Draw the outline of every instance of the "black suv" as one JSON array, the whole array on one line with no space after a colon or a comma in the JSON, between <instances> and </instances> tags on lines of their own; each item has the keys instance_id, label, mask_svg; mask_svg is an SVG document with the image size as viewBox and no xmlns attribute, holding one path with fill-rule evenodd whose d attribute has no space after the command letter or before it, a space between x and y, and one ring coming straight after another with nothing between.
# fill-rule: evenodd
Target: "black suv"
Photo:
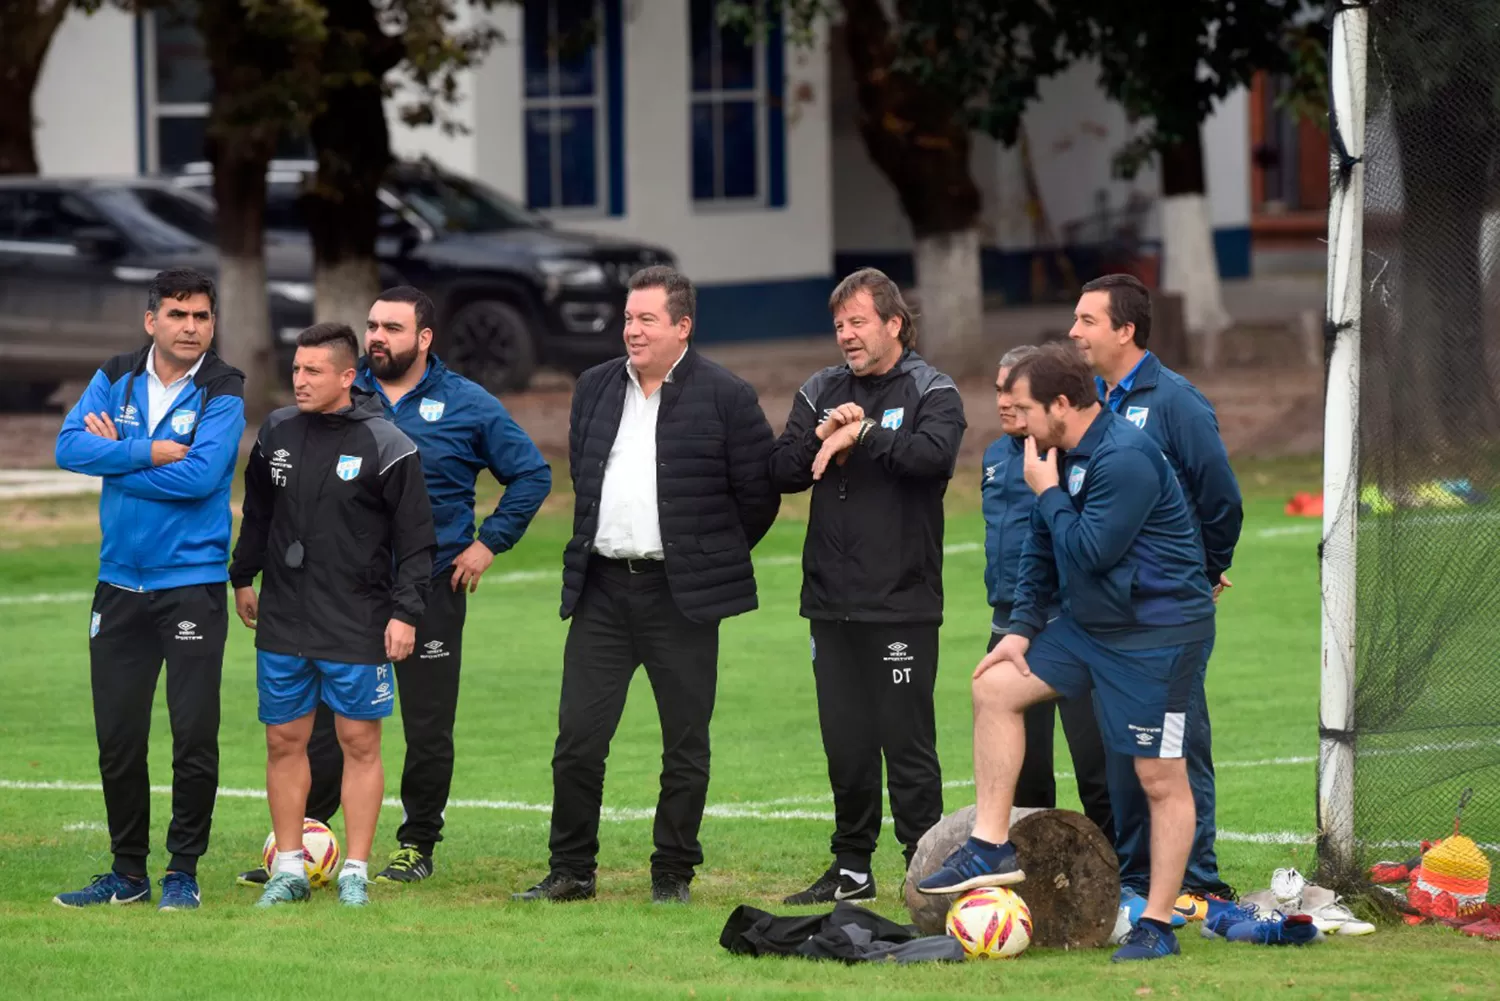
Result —
<instances>
[{"instance_id":1,"label":"black suv","mask_svg":"<svg viewBox=\"0 0 1500 1001\"><path fill-rule=\"evenodd\" d=\"M628 277L645 266L675 263L670 253L658 247L554 228L553 223L478 181L457 176L426 162L399 162L390 169L381 192L382 211L377 252L383 268L431 295L437 309L436 347L450 366L496 393L525 388L538 364L549 364L576 373L623 352L622 317ZM308 239L300 205L303 182L317 170L312 161L274 161L268 176L267 230L279 243ZM208 164L191 164L173 182L210 195L212 180Z\"/></svg>"}]
</instances>

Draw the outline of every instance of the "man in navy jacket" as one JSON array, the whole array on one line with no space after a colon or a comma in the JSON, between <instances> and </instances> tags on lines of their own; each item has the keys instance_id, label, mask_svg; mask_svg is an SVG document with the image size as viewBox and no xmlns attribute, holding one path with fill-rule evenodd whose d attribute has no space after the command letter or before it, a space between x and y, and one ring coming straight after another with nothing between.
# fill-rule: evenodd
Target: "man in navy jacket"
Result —
<instances>
[{"instance_id":1,"label":"man in navy jacket","mask_svg":"<svg viewBox=\"0 0 1500 1001\"><path fill-rule=\"evenodd\" d=\"M231 526L230 485L244 428L243 375L211 352L217 303L214 282L194 270L157 273L150 286L144 322L149 339L139 349L110 359L97 371L57 437L56 460L61 468L102 478L100 567L89 627L92 690L101 775L114 859L112 869L83 890L58 895L55 902L70 907L150 901L151 889L146 870L150 831L147 755L152 703L164 660L173 743L173 799L166 845L170 856L159 907L172 910L198 907L197 860L207 849L217 786L221 674L227 627L226 585Z\"/></svg>"},{"instance_id":2,"label":"man in navy jacket","mask_svg":"<svg viewBox=\"0 0 1500 1001\"><path fill-rule=\"evenodd\" d=\"M406 748L401 787L404 819L397 832L398 847L375 882L415 882L432 875L435 844L441 840L454 765L454 734L467 595L476 589L494 559L517 544L552 488L550 467L528 436L497 399L479 385L450 370L431 350L436 311L429 297L409 285L384 290L370 309L366 325L366 354L359 365L355 386L380 398L388 418L418 446L437 536L432 581L413 653L395 666ZM338 810L343 760L328 707L320 704L308 751L313 776L307 816L326 822ZM476 479L486 469L505 489L496 509L475 528ZM241 873L241 883L263 884L269 876L263 868Z\"/></svg>"},{"instance_id":3,"label":"man in navy jacket","mask_svg":"<svg viewBox=\"0 0 1500 1001\"><path fill-rule=\"evenodd\" d=\"M1109 749L1131 757L1149 798L1153 827L1151 891L1143 913L1114 956L1115 961L1157 959L1180 951L1169 924L1194 834L1194 805L1182 748L1214 628L1212 592L1202 572L1202 547L1174 472L1151 437L1098 403L1087 364L1072 345L1049 344L1016 365L1005 384L1028 431L1025 479L1038 496L1007 636L980 662L974 674L976 818L972 836L918 889L935 894L1018 883L1026 879L1008 839L1012 795L1024 752L1024 709L1047 699L1085 697L1094 690L1102 734ZM1062 613L1049 623L1046 610L1060 596Z\"/></svg>"},{"instance_id":4,"label":"man in navy jacket","mask_svg":"<svg viewBox=\"0 0 1500 1001\"><path fill-rule=\"evenodd\" d=\"M1231 564L1243 519L1241 494L1220 436L1213 407L1185 378L1165 367L1146 347L1151 329L1151 300L1145 285L1131 275L1107 275L1084 285L1070 333L1096 374L1096 389L1107 407L1146 432L1160 446L1178 479L1200 534L1205 554L1204 572L1216 599L1231 582L1225 575ZM1205 701L1192 716L1194 726L1187 736L1186 753L1196 806L1197 830L1178 908L1183 917L1202 920L1207 910L1205 895L1233 895L1219 874L1215 845L1215 777L1212 760L1210 718ZM1117 844L1123 889L1144 895L1150 871L1149 810L1129 757L1110 753L1107 770L1117 829Z\"/></svg>"}]
</instances>

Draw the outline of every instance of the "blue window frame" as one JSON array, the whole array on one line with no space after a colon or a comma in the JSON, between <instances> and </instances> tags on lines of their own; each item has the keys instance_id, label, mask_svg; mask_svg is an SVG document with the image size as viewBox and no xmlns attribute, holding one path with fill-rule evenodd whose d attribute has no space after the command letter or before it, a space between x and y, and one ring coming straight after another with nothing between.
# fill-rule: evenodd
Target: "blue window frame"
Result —
<instances>
[{"instance_id":1,"label":"blue window frame","mask_svg":"<svg viewBox=\"0 0 1500 1001\"><path fill-rule=\"evenodd\" d=\"M534 209L567 212L623 214L623 80L620 0L526 0L523 25L526 179L528 205Z\"/></svg>"},{"instance_id":2,"label":"blue window frame","mask_svg":"<svg viewBox=\"0 0 1500 1001\"><path fill-rule=\"evenodd\" d=\"M783 42L779 9L768 11L771 23L763 39L751 38L739 30L719 27L715 0L689 0L691 185L695 204L746 204L779 207L785 206Z\"/></svg>"}]
</instances>

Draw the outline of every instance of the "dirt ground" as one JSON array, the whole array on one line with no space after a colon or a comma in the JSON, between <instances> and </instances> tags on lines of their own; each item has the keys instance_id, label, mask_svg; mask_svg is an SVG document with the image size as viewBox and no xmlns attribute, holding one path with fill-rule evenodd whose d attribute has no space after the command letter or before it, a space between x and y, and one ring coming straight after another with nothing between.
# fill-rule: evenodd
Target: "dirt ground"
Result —
<instances>
[{"instance_id":1,"label":"dirt ground","mask_svg":"<svg viewBox=\"0 0 1500 1001\"><path fill-rule=\"evenodd\" d=\"M1317 453L1322 445L1322 370L1306 366L1266 365L1262 358L1296 356L1271 349L1233 351L1226 366L1215 372L1184 371L1216 407L1222 435L1232 456L1271 457ZM704 352L754 384L768 419L779 434L800 384L816 369L840 360L831 335L825 338L710 346ZM502 401L550 459L565 458L572 379L550 372L540 374L529 391L505 396ZM0 469L51 468L61 414L0 414ZM990 377L961 380L968 426L960 461L964 466L975 463L985 447L1000 434ZM247 447L254 431L248 431Z\"/></svg>"}]
</instances>

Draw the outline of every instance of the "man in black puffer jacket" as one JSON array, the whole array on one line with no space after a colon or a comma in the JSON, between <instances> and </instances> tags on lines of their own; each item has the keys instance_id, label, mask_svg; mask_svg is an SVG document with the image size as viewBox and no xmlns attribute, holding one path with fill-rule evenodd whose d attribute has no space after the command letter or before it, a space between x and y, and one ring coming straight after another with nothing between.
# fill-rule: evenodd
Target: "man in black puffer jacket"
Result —
<instances>
[{"instance_id":1,"label":"man in black puffer jacket","mask_svg":"<svg viewBox=\"0 0 1500 1001\"><path fill-rule=\"evenodd\" d=\"M624 337L628 355L584 372L575 387L570 424L570 471L575 493L575 533L565 549L561 615L572 619L565 648L558 735L553 759L554 789L549 874L517 899L575 900L593 897L605 761L636 667L645 664L663 728L663 772L655 819L651 893L655 902L687 901L694 870L704 860L698 838L709 778L709 727L716 691L719 620L758 606L750 551L770 529L780 507L766 471L773 435L750 385L691 349L695 294L687 279L668 267L651 267L635 274L629 284Z\"/></svg>"},{"instance_id":2,"label":"man in black puffer jacket","mask_svg":"<svg viewBox=\"0 0 1500 1001\"><path fill-rule=\"evenodd\" d=\"M870 865L882 819L882 751L885 759L895 832L909 863L920 836L942 817L941 776L936 746L933 698L942 612L943 499L966 427L961 398L953 381L911 350L916 334L897 285L877 269L863 269L845 278L831 296L830 307L846 364L820 370L801 388L771 460L772 481L785 494L813 488L803 559L802 615L810 620L813 664L821 728L835 804L834 864L808 888L784 899L794 905L874 900L876 892Z\"/></svg>"}]
</instances>

